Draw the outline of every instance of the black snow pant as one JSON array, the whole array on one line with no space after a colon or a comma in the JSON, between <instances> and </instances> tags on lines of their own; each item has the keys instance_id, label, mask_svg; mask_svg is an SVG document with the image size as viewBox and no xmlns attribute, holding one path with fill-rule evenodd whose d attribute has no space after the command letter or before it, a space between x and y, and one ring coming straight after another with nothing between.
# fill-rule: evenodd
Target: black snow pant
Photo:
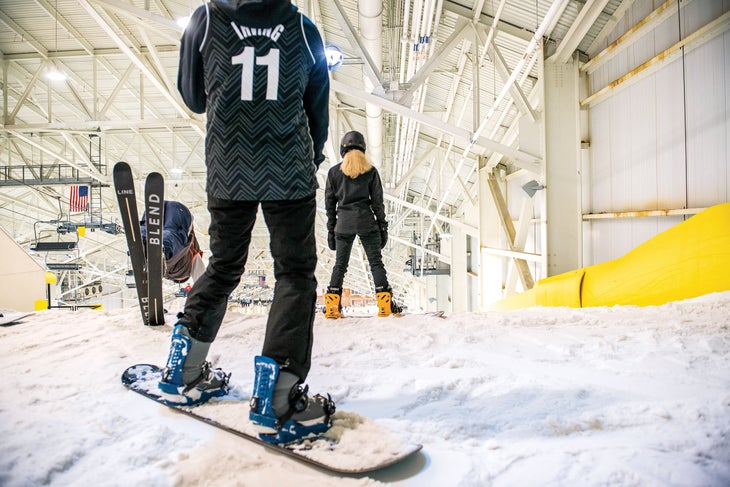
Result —
<instances>
[{"instance_id":1,"label":"black snow pant","mask_svg":"<svg viewBox=\"0 0 730 487\"><path fill-rule=\"evenodd\" d=\"M332 273L330 281L330 287L341 288L347 271L354 241L358 235L369 262L374 282L375 288L382 287L386 289L389 287L386 271L382 260L380 231L376 231L365 234L345 234L335 233L336 249L336 261Z\"/></svg>"},{"instance_id":2,"label":"black snow pant","mask_svg":"<svg viewBox=\"0 0 730 487\"><path fill-rule=\"evenodd\" d=\"M270 249L274 264L275 289L268 318L262 353L304 380L310 371L317 283L315 276L317 260L314 230L316 209L315 195L303 199L290 201L264 201L260 203L270 237ZM209 230L211 255L206 271L194 284L187 298L183 316L178 320L188 328L192 337L203 342L214 342L226 311L228 296L239 284L247 260L252 231L260 202L226 200L208 196L208 208L211 219Z\"/></svg>"}]
</instances>

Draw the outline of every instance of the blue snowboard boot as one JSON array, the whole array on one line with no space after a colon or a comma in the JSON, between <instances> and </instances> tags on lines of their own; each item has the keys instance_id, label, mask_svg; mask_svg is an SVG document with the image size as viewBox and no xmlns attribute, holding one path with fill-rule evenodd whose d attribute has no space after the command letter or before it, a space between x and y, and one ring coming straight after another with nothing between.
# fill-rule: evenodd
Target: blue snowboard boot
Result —
<instances>
[{"instance_id":1,"label":"blue snowboard boot","mask_svg":"<svg viewBox=\"0 0 730 487\"><path fill-rule=\"evenodd\" d=\"M230 376L220 368L212 369L210 363L205 360L211 343L202 342L191 337L186 327L178 323L173 330L170 351L159 386L162 393L162 400L169 405L175 405L194 406L205 402L214 397L222 396L228 393L228 383Z\"/></svg>"},{"instance_id":2,"label":"blue snowboard boot","mask_svg":"<svg viewBox=\"0 0 730 487\"><path fill-rule=\"evenodd\" d=\"M269 357L257 356L255 360L255 379L249 419L257 428L260 438L268 443L287 444L307 437L321 435L332 426L331 416L335 410L335 405L329 396L325 398L319 394L311 398L307 397L308 386L301 386L299 377L287 370L280 370L278 363Z\"/></svg>"}]
</instances>

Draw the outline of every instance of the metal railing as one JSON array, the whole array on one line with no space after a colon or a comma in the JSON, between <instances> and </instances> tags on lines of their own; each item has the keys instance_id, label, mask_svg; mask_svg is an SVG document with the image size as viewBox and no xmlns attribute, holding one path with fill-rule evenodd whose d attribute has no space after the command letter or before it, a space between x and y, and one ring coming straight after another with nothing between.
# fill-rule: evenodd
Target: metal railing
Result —
<instances>
[{"instance_id":1,"label":"metal railing","mask_svg":"<svg viewBox=\"0 0 730 487\"><path fill-rule=\"evenodd\" d=\"M55 164L53 165L22 165L0 166L0 186L41 185L86 183L91 184L97 181L75 168L69 165Z\"/></svg>"}]
</instances>

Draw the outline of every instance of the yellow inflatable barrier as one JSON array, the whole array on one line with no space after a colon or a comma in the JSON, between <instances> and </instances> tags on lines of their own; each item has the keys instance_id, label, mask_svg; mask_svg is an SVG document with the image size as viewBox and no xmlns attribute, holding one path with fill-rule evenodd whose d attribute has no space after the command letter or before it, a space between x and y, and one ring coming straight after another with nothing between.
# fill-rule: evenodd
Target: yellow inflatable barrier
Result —
<instances>
[{"instance_id":1,"label":"yellow inflatable barrier","mask_svg":"<svg viewBox=\"0 0 730 487\"><path fill-rule=\"evenodd\" d=\"M492 310L508 310L534 306L558 306L581 307L624 305L658 305L720 291L730 290L730 203L724 203L707 209L645 242L618 259L572 271L540 280L531 290L506 298L492 305Z\"/></svg>"}]
</instances>

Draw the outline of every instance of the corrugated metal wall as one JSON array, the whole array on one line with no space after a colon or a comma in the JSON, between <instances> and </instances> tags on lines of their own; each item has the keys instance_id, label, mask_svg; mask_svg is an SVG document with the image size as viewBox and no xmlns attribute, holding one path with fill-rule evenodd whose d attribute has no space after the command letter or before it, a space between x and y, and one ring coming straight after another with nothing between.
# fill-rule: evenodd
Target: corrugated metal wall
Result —
<instances>
[{"instance_id":1,"label":"corrugated metal wall","mask_svg":"<svg viewBox=\"0 0 730 487\"><path fill-rule=\"evenodd\" d=\"M693 49L686 49L673 61L588 108L590 146L583 168L583 200L584 214L707 207L727 201L730 193L730 31L726 30ZM721 0L695 0L680 10L675 6L671 15L587 77L589 93L594 93L620 78L730 10L730 2ZM688 217L678 216L592 219L584 223L584 263L588 265L617 258L658 233ZM659 4L648 0L638 0L617 25L608 42L612 42L650 14Z\"/></svg>"}]
</instances>

